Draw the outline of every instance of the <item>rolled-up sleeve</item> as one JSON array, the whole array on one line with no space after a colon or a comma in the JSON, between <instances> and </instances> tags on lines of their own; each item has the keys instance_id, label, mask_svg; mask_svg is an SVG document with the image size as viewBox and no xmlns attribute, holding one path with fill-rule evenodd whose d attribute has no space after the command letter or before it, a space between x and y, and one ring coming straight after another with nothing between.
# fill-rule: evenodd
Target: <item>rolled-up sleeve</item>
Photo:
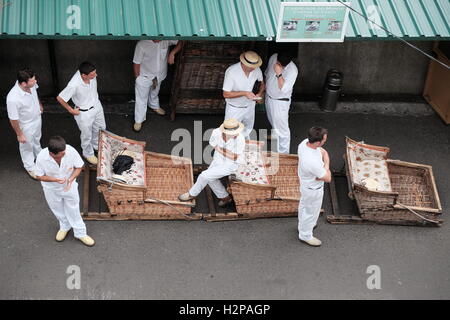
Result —
<instances>
[{"instance_id":1,"label":"rolled-up sleeve","mask_svg":"<svg viewBox=\"0 0 450 320\"><path fill-rule=\"evenodd\" d=\"M59 97L63 99L66 103L67 102L72 98L75 93L76 88L74 86L68 85L59 95Z\"/></svg>"},{"instance_id":2,"label":"rolled-up sleeve","mask_svg":"<svg viewBox=\"0 0 450 320\"><path fill-rule=\"evenodd\" d=\"M7 101L7 108L8 118L11 120L19 120L19 110L18 112L19 103L15 101Z\"/></svg>"},{"instance_id":3,"label":"rolled-up sleeve","mask_svg":"<svg viewBox=\"0 0 450 320\"><path fill-rule=\"evenodd\" d=\"M224 81L223 86L223 91L230 92L232 91L234 82L229 68L225 73Z\"/></svg>"},{"instance_id":4,"label":"rolled-up sleeve","mask_svg":"<svg viewBox=\"0 0 450 320\"><path fill-rule=\"evenodd\" d=\"M134 64L141 64L143 60L144 56L144 51L141 43L138 43L136 46L133 61Z\"/></svg>"}]
</instances>

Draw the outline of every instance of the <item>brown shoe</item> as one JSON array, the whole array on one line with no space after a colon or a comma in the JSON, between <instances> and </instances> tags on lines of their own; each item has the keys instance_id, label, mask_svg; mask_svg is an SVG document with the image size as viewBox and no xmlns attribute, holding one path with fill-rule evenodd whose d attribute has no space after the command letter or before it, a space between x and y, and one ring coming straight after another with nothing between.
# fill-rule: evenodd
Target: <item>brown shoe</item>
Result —
<instances>
[{"instance_id":1,"label":"brown shoe","mask_svg":"<svg viewBox=\"0 0 450 320\"><path fill-rule=\"evenodd\" d=\"M225 198L219 200L218 205L220 207L225 207L233 201L231 196L229 196Z\"/></svg>"}]
</instances>

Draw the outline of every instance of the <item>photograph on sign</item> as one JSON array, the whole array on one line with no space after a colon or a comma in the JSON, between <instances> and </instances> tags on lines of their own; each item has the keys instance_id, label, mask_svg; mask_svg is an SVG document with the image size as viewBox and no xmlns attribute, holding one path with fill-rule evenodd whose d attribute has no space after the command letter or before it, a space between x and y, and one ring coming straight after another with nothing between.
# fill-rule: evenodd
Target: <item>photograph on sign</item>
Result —
<instances>
[{"instance_id":1,"label":"photograph on sign","mask_svg":"<svg viewBox=\"0 0 450 320\"><path fill-rule=\"evenodd\" d=\"M337 2L283 2L281 4L279 20L277 32L277 42L344 42L345 34L349 18L349 9L341 3ZM347 1L345 5L351 5Z\"/></svg>"}]
</instances>

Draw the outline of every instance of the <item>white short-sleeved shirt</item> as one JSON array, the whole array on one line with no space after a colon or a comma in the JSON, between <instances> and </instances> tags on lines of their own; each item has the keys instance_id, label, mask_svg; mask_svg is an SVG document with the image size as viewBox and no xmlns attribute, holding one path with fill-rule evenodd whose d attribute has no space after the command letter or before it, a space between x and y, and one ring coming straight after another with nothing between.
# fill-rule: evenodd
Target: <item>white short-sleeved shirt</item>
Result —
<instances>
[{"instance_id":1,"label":"white short-sleeved shirt","mask_svg":"<svg viewBox=\"0 0 450 320\"><path fill-rule=\"evenodd\" d=\"M37 119L41 117L40 103L38 98L37 89L40 87L36 84L33 88L30 89L31 93L22 90L17 81L14 87L10 91L7 96L7 108L8 116L10 120L18 120L20 124L25 124L30 123Z\"/></svg>"},{"instance_id":2,"label":"white short-sleeved shirt","mask_svg":"<svg viewBox=\"0 0 450 320\"><path fill-rule=\"evenodd\" d=\"M239 134L236 138L232 138L226 141L226 143L223 139L222 132L219 127L212 132L209 144L214 148L218 146L227 150L239 156L236 161L234 161L224 156L220 153L216 151L214 153L214 162L234 165L238 165L244 162L245 158L244 156L245 150L245 139L243 134Z\"/></svg>"},{"instance_id":3,"label":"white short-sleeved shirt","mask_svg":"<svg viewBox=\"0 0 450 320\"><path fill-rule=\"evenodd\" d=\"M316 178L323 178L326 174L326 170L324 166L323 157L322 158L321 148L313 149L307 145L308 139L306 139L298 146L298 155L299 159L298 172L299 177L301 186L308 188L317 189L323 187L324 183L323 181L317 181Z\"/></svg>"},{"instance_id":4,"label":"white short-sleeved shirt","mask_svg":"<svg viewBox=\"0 0 450 320\"><path fill-rule=\"evenodd\" d=\"M279 89L278 82L274 68L275 63L277 62L278 54L275 53L270 59L268 66L265 72L266 80L266 91L269 96L274 99L291 98L293 92L293 88L298 76L298 69L296 65L292 62L287 65L282 72L285 82L282 88L283 89Z\"/></svg>"},{"instance_id":5,"label":"white short-sleeved shirt","mask_svg":"<svg viewBox=\"0 0 450 320\"><path fill-rule=\"evenodd\" d=\"M59 95L67 103L71 98L75 106L85 110L96 106L97 102L99 98L97 90L97 79L90 80L90 84L87 84L82 80L80 71L77 71L69 82L67 86Z\"/></svg>"},{"instance_id":6,"label":"white short-sleeved shirt","mask_svg":"<svg viewBox=\"0 0 450 320\"><path fill-rule=\"evenodd\" d=\"M84 163L78 152L70 145L66 145L65 155L61 160L61 165L58 165L57 163L50 155L48 148L43 149L38 155L36 161L35 175L39 177L46 176L62 179L68 179L72 175L74 170L84 167ZM40 182L44 188L55 190L63 190L67 184L60 184L56 182ZM74 181L71 187L77 187L76 181Z\"/></svg>"},{"instance_id":7,"label":"white short-sleeved shirt","mask_svg":"<svg viewBox=\"0 0 450 320\"><path fill-rule=\"evenodd\" d=\"M169 52L168 50L170 46L175 45L179 42L175 40L164 40L156 43L151 40L142 40L137 43L133 60L133 63L141 65L140 70L140 76L147 77L152 79L156 77L160 83L165 79L167 75L168 65L167 61Z\"/></svg>"},{"instance_id":8,"label":"white short-sleeved shirt","mask_svg":"<svg viewBox=\"0 0 450 320\"><path fill-rule=\"evenodd\" d=\"M263 75L261 69L257 68L250 73L248 78L242 68L242 67L240 62L231 66L226 70L225 75L223 86L223 91L231 92L238 91L243 91L252 92L254 86L256 81L263 81ZM249 100L244 96L239 98L226 99L226 102L236 107L246 107L255 101Z\"/></svg>"}]
</instances>

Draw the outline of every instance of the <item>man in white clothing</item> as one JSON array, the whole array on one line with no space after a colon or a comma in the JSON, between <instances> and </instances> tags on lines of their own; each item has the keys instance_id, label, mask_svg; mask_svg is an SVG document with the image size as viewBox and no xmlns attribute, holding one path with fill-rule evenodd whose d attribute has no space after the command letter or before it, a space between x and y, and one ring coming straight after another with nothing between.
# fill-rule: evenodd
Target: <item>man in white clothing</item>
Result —
<instances>
[{"instance_id":1,"label":"man in white clothing","mask_svg":"<svg viewBox=\"0 0 450 320\"><path fill-rule=\"evenodd\" d=\"M79 206L79 200L78 185L76 181L84 166L84 162L76 150L65 142L63 138L56 136L50 139L48 148L41 151L38 156L36 162L36 173L37 179L41 182L46 200L50 209L58 220L60 225L60 229L56 236L56 241L61 242L65 239L70 229L74 229L74 236L88 246L93 246L95 243L93 239L86 234L86 227L81 216Z\"/></svg>"},{"instance_id":2,"label":"man in white clothing","mask_svg":"<svg viewBox=\"0 0 450 320\"><path fill-rule=\"evenodd\" d=\"M175 55L182 49L183 41L155 40L142 40L137 43L135 50L133 61L133 69L136 80L135 85L135 123L133 127L134 131L138 132L142 129L142 124L146 119L147 106L161 116L165 115L165 111L160 107L159 98L159 93L161 84L167 76L168 64L175 64ZM169 53L169 47L175 44L175 48Z\"/></svg>"},{"instance_id":3,"label":"man in white clothing","mask_svg":"<svg viewBox=\"0 0 450 320\"><path fill-rule=\"evenodd\" d=\"M261 101L265 88L262 72L260 68L262 64L262 60L258 54L252 51L248 51L241 54L239 63L234 64L227 69L225 74L223 86L223 96L226 101L225 120L230 119L235 119L243 123L245 127L244 137L248 139L253 129L255 118L255 107L256 101ZM257 81L260 82L259 91L255 94L253 90Z\"/></svg>"},{"instance_id":4,"label":"man in white clothing","mask_svg":"<svg viewBox=\"0 0 450 320\"><path fill-rule=\"evenodd\" d=\"M233 200L219 179L236 173L239 166L244 160L245 144L245 139L242 133L244 129L244 125L235 119L227 119L221 126L213 131L209 143L215 150L213 160L209 168L201 173L196 182L189 192L179 196L179 201L189 201L197 197L206 186L208 184L219 200L219 206L224 207Z\"/></svg>"},{"instance_id":5,"label":"man in white clothing","mask_svg":"<svg viewBox=\"0 0 450 320\"><path fill-rule=\"evenodd\" d=\"M312 246L321 246L321 241L313 236L313 230L319 217L323 199L324 189L324 182L331 182L330 161L329 156L326 150L322 148L327 139L328 133L326 129L318 127L312 127L308 133L308 138L301 143L298 148L299 163L298 168L298 172L300 183L300 188L301 198L299 203L298 222L299 239Z\"/></svg>"},{"instance_id":6,"label":"man in white clothing","mask_svg":"<svg viewBox=\"0 0 450 320\"><path fill-rule=\"evenodd\" d=\"M298 75L298 69L293 61L293 54L289 51L282 51L281 53L272 55L265 73L266 79L266 107L268 119L273 129L273 133L272 137L277 139L277 153L290 154L290 149L289 111L293 89Z\"/></svg>"},{"instance_id":7,"label":"man in white clothing","mask_svg":"<svg viewBox=\"0 0 450 320\"><path fill-rule=\"evenodd\" d=\"M37 91L38 87L35 74L31 69L26 68L18 72L17 78L17 82L7 95L7 110L10 123L16 134L19 145L19 149L22 161L25 169L32 178L36 180L35 171L35 160L37 156L42 149L40 144L42 123L41 116L43 112L43 106L38 97Z\"/></svg>"},{"instance_id":8,"label":"man in white clothing","mask_svg":"<svg viewBox=\"0 0 450 320\"><path fill-rule=\"evenodd\" d=\"M64 90L58 95L57 100L69 113L73 115L81 132L81 146L83 151L83 155L88 162L93 165L97 164L98 160L94 152L98 150L99 131L106 129L106 125L104 113L102 105L99 99L97 88L97 75L95 66L89 62L83 62ZM71 98L76 108L72 108L68 103Z\"/></svg>"}]
</instances>

